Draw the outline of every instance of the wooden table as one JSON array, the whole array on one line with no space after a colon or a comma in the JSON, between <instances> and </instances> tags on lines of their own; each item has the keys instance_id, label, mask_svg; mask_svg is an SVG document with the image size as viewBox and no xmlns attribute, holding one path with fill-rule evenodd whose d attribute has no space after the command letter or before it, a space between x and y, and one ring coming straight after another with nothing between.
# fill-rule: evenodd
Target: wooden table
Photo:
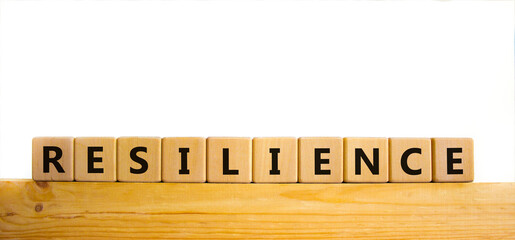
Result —
<instances>
[{"instance_id":1,"label":"wooden table","mask_svg":"<svg viewBox=\"0 0 515 240\"><path fill-rule=\"evenodd\" d=\"M221 239L262 238L283 239L407 239L515 239L515 183L477 183L335 184L285 184L141 183L35 182L31 180L0 180L0 239L63 239L145 239L149 238L162 239L183 238L202 239L206 238Z\"/></svg>"}]
</instances>

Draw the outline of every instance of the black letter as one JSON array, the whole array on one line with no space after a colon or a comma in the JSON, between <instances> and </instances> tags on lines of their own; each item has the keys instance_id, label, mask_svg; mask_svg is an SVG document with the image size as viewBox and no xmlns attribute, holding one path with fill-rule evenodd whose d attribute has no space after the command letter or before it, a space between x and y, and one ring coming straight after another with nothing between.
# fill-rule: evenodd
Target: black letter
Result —
<instances>
[{"instance_id":1,"label":"black letter","mask_svg":"<svg viewBox=\"0 0 515 240\"><path fill-rule=\"evenodd\" d=\"M404 152L401 158L401 166L404 172L405 172L410 175L420 175L422 171L421 170L421 169L414 170L410 168L409 167L407 161L410 154L415 153L421 154L421 149L419 148L410 148Z\"/></svg>"},{"instance_id":2,"label":"black letter","mask_svg":"<svg viewBox=\"0 0 515 240\"><path fill-rule=\"evenodd\" d=\"M324 153L330 153L330 149L328 148L315 148L315 175L329 175L331 174L331 170L329 169L322 170L321 168L321 164L329 164L329 159L321 159L321 154Z\"/></svg>"},{"instance_id":3,"label":"black letter","mask_svg":"<svg viewBox=\"0 0 515 240\"><path fill-rule=\"evenodd\" d=\"M461 169L455 169L453 168L453 164L462 162L462 159L460 158L453 158L453 154L456 153L462 153L462 148L448 148L447 151L447 174L463 174L463 170Z\"/></svg>"},{"instance_id":4,"label":"black letter","mask_svg":"<svg viewBox=\"0 0 515 240\"><path fill-rule=\"evenodd\" d=\"M139 174L145 173L146 172L148 168L148 164L147 161L137 156L137 152L147 152L147 148L145 147L140 146L132 149L130 153L130 156L132 160L140 164L141 166L141 168L139 169L135 169L131 167L130 168L130 173Z\"/></svg>"},{"instance_id":5,"label":"black letter","mask_svg":"<svg viewBox=\"0 0 515 240\"><path fill-rule=\"evenodd\" d=\"M280 175L280 171L278 168L278 153L280 153L280 149L278 148L270 148L269 150L272 155L272 168L270 171L270 175Z\"/></svg>"},{"instance_id":6,"label":"black letter","mask_svg":"<svg viewBox=\"0 0 515 240\"><path fill-rule=\"evenodd\" d=\"M94 157L94 153L97 151L103 151L103 147L101 146L97 146L93 147L88 147L88 173L102 173L104 172L103 168L94 168L94 163L97 162L102 162L102 158L100 157Z\"/></svg>"},{"instance_id":7,"label":"black letter","mask_svg":"<svg viewBox=\"0 0 515 240\"><path fill-rule=\"evenodd\" d=\"M237 175L239 174L239 170L234 170L229 169L229 149L227 148L223 148L223 175Z\"/></svg>"},{"instance_id":8,"label":"black letter","mask_svg":"<svg viewBox=\"0 0 515 240\"><path fill-rule=\"evenodd\" d=\"M181 153L181 169L179 170L179 174L189 174L189 169L187 169L187 153L189 152L189 148L179 148L179 152Z\"/></svg>"},{"instance_id":9,"label":"black letter","mask_svg":"<svg viewBox=\"0 0 515 240\"><path fill-rule=\"evenodd\" d=\"M355 174L357 175L361 175L361 163L360 159L362 158L373 175L378 175L379 173L379 149L377 148L373 148L373 161L374 163L372 164L364 152L361 148L356 148L355 151Z\"/></svg>"},{"instance_id":10,"label":"black letter","mask_svg":"<svg viewBox=\"0 0 515 240\"><path fill-rule=\"evenodd\" d=\"M56 169L59 173L63 173L65 172L61 165L57 161L62 157L62 149L58 147L54 146L43 146L43 172L45 173L49 173L49 166L51 162L55 167ZM54 151L56 154L54 158L50 158L50 151Z\"/></svg>"}]
</instances>

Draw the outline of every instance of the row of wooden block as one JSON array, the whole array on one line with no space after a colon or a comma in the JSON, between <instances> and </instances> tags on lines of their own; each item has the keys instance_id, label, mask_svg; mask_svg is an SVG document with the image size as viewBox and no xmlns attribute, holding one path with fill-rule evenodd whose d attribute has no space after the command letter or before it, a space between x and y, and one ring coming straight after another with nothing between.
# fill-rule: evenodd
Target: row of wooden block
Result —
<instances>
[{"instance_id":1,"label":"row of wooden block","mask_svg":"<svg viewBox=\"0 0 515 240\"><path fill-rule=\"evenodd\" d=\"M192 182L267 183L330 183L353 182L373 183L396 182L473 182L473 141L469 138L357 138L315 137L293 138L287 137L255 138L215 137L206 138L192 137L117 137L36 137L32 141L33 155L33 179L39 181L112 181L135 182Z\"/></svg>"}]
</instances>

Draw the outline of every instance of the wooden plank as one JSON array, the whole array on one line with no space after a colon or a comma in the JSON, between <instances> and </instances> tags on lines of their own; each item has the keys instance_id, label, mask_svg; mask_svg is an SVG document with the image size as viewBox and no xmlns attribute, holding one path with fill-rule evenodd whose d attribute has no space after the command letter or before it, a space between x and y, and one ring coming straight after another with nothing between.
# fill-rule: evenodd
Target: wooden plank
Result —
<instances>
[{"instance_id":1,"label":"wooden plank","mask_svg":"<svg viewBox=\"0 0 515 240\"><path fill-rule=\"evenodd\" d=\"M0 184L0 239L49 239L53 238L80 239L140 239L144 238L167 239L173 238L214 239L267 238L276 239L326 239L330 238L365 239L515 239L515 183L443 183L377 184L257 184L171 183L36 182L29 180L2 180Z\"/></svg>"}]
</instances>

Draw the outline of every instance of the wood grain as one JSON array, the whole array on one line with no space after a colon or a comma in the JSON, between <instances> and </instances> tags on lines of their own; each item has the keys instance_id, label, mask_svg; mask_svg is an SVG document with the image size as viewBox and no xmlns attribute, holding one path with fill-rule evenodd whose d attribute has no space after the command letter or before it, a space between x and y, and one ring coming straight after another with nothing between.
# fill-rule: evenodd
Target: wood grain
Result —
<instances>
[{"instance_id":1,"label":"wood grain","mask_svg":"<svg viewBox=\"0 0 515 240\"><path fill-rule=\"evenodd\" d=\"M244 238L293 239L501 239L515 239L515 183L451 183L371 184L223 184L197 183L149 183L35 182L31 180L2 180L0 184L0 239L171 239L175 238L206 239L240 239Z\"/></svg>"}]
</instances>

